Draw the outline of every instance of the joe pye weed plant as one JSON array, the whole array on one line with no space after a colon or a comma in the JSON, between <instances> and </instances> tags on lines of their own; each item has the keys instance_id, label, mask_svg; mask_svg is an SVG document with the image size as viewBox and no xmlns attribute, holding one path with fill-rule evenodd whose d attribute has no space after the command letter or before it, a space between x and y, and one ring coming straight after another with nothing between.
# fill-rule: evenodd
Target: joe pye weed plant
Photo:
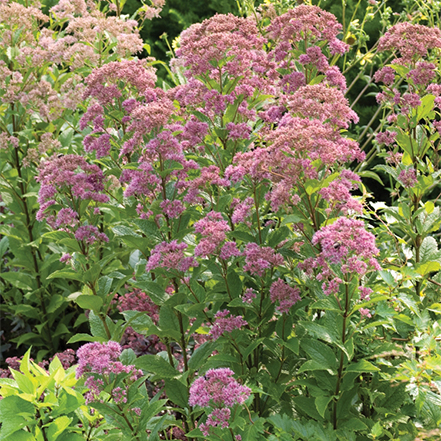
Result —
<instances>
[{"instance_id":1,"label":"joe pye weed plant","mask_svg":"<svg viewBox=\"0 0 441 441\"><path fill-rule=\"evenodd\" d=\"M63 3L53 7L48 27L37 27L46 18L17 3L29 19L27 39L10 41L17 55L5 49L2 167L2 230L4 308L32 332L17 338L17 344L33 343L39 358L55 352L61 336L88 320L90 332L75 332L68 344L82 343L77 352L78 364L65 371L55 357L47 369L30 361L28 351L18 370L11 370L1 382L0 438L7 440L147 439L320 440L415 439L420 428L435 429L440 425L438 315L439 272L438 141L438 95L436 56L441 44L438 29L407 23L395 24L377 43L389 61L374 77L385 85L376 100L389 115L376 139L386 163L359 175L365 156L352 132L359 119L345 96L347 82L339 67L350 47L342 38L342 27L331 13L307 3L281 11L270 4L246 18L220 14L184 30L171 66L170 84L158 86L153 60L130 57L142 48L134 22L121 14L122 4ZM384 172L390 176L391 206L373 200L361 177L385 179ZM12 409L24 405L17 424L6 423ZM12 38L11 23L3 25L4 39ZM19 22L13 33L21 38L23 27Z\"/></svg>"}]
</instances>

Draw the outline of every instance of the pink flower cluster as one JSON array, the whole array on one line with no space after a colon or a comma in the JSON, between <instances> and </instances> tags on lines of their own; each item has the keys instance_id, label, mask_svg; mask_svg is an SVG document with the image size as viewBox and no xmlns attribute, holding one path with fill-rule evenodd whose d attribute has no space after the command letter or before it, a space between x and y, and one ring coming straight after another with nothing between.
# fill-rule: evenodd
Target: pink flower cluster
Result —
<instances>
[{"instance_id":1,"label":"pink flower cluster","mask_svg":"<svg viewBox=\"0 0 441 441\"><path fill-rule=\"evenodd\" d=\"M124 365L117 360L121 354L122 347L116 342L110 341L106 343L95 342L86 344L77 349L78 365L76 373L76 379L86 375L85 386L90 389L86 396L86 402L90 402L96 400L102 390L104 390L110 376L125 373L130 375L127 380L130 384L140 378L143 374L141 370L137 369L132 365ZM115 392L115 396L119 401L123 401L126 394L121 392L121 387Z\"/></svg>"},{"instance_id":2,"label":"pink flower cluster","mask_svg":"<svg viewBox=\"0 0 441 441\"><path fill-rule=\"evenodd\" d=\"M284 262L283 256L275 252L272 248L268 247L261 247L255 243L248 243L245 248L244 254L245 256L245 264L243 268L246 271L248 271L252 274L262 277L267 269L282 265Z\"/></svg>"},{"instance_id":3,"label":"pink flower cluster","mask_svg":"<svg viewBox=\"0 0 441 441\"><path fill-rule=\"evenodd\" d=\"M274 303L279 300L279 305L276 309L282 313L288 313L290 308L301 299L300 294L299 288L294 288L285 283L280 277L279 279L272 284L270 290L271 301Z\"/></svg>"},{"instance_id":4,"label":"pink flower cluster","mask_svg":"<svg viewBox=\"0 0 441 441\"><path fill-rule=\"evenodd\" d=\"M198 267L198 262L192 257L187 257L184 255L184 251L188 246L184 243L178 243L175 239L169 243L165 242L165 241L155 246L151 253L151 255L146 266L146 271L150 272L157 268L175 269L181 272L185 272L189 270L190 267Z\"/></svg>"},{"instance_id":5,"label":"pink flower cluster","mask_svg":"<svg viewBox=\"0 0 441 441\"><path fill-rule=\"evenodd\" d=\"M195 232L201 234L202 237L195 249L195 256L208 257L215 253L218 248L226 238L226 233L231 229L227 221L224 220L222 214L218 212L210 211L206 217L196 222L194 225Z\"/></svg>"},{"instance_id":6,"label":"pink flower cluster","mask_svg":"<svg viewBox=\"0 0 441 441\"><path fill-rule=\"evenodd\" d=\"M231 369L225 368L219 369L211 369L207 371L205 375L196 379L190 388L189 404L192 406L210 407L214 409L208 416L207 421L199 426L205 436L209 436L210 427L214 427L229 428L229 420L231 413L231 408L237 404L243 404L252 391L247 387L242 385L233 378L234 373Z\"/></svg>"},{"instance_id":7,"label":"pink flower cluster","mask_svg":"<svg viewBox=\"0 0 441 441\"><path fill-rule=\"evenodd\" d=\"M227 309L222 311L218 311L215 315L215 320L211 328L210 333L214 340L216 340L220 337L226 332L230 333L231 332L236 329L239 329L247 325L247 323L242 316L237 316L231 315Z\"/></svg>"},{"instance_id":8,"label":"pink flower cluster","mask_svg":"<svg viewBox=\"0 0 441 441\"><path fill-rule=\"evenodd\" d=\"M381 269L375 257L380 252L375 245L375 236L371 233L367 232L363 222L352 218L340 217L334 223L319 230L313 237L312 241L313 245L320 245L321 251L316 258L309 258L298 265L300 269L304 270L311 275L314 268L320 268L321 272L317 275L317 280L323 280L323 289L326 295L338 292L340 283L342 283L342 279L336 275L331 265L337 265L343 275L348 274L355 274L359 277L364 276L367 272Z\"/></svg>"},{"instance_id":9,"label":"pink flower cluster","mask_svg":"<svg viewBox=\"0 0 441 441\"><path fill-rule=\"evenodd\" d=\"M410 168L401 171L398 177L398 179L402 185L406 188L410 188L414 187L417 182L417 174L415 169L414 168Z\"/></svg>"},{"instance_id":10,"label":"pink flower cluster","mask_svg":"<svg viewBox=\"0 0 441 441\"><path fill-rule=\"evenodd\" d=\"M85 213L76 211L82 205L81 201L88 201L93 205L89 208L96 216L98 203L107 203L109 198L105 193L104 183L105 179L101 170L98 166L88 163L84 157L75 155L67 155L57 158L52 158L42 163L37 181L41 184L38 200L40 207L36 217L38 221L46 220L48 224L54 228L62 228L73 233L78 241L83 241L89 245L97 241L108 242L108 237L95 226L87 224L83 225L80 224ZM70 206L58 209L58 204L64 206L67 202Z\"/></svg>"},{"instance_id":11,"label":"pink flower cluster","mask_svg":"<svg viewBox=\"0 0 441 441\"><path fill-rule=\"evenodd\" d=\"M351 196L350 191L357 188L354 182L361 182L360 177L356 174L349 170L342 170L340 176L329 184L327 187L321 189L319 192L322 197L329 202L329 207L325 210L329 215L334 209L346 215L352 212L362 214L362 206L360 202Z\"/></svg>"},{"instance_id":12,"label":"pink flower cluster","mask_svg":"<svg viewBox=\"0 0 441 441\"><path fill-rule=\"evenodd\" d=\"M394 63L401 64L411 64L427 56L428 50L441 48L441 31L437 28L430 28L426 26L406 22L400 23L393 26L387 31L385 35L380 38L378 46L378 51L396 50L400 53L400 58L395 59Z\"/></svg>"}]
</instances>

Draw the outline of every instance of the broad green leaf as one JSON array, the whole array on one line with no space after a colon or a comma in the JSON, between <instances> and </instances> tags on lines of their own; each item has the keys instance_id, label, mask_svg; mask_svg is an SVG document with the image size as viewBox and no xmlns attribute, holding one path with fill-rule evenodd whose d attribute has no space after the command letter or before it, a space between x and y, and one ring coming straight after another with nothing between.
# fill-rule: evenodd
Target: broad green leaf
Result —
<instances>
[{"instance_id":1,"label":"broad green leaf","mask_svg":"<svg viewBox=\"0 0 441 441\"><path fill-rule=\"evenodd\" d=\"M317 410L320 415L324 418L326 410L330 402L333 398L333 397L324 396L320 396L316 398L315 399L315 405Z\"/></svg>"},{"instance_id":2,"label":"broad green leaf","mask_svg":"<svg viewBox=\"0 0 441 441\"><path fill-rule=\"evenodd\" d=\"M18 396L9 396L0 400L0 421L2 424L0 432L0 439L5 438L21 429L35 419L35 408L31 403Z\"/></svg>"},{"instance_id":3,"label":"broad green leaf","mask_svg":"<svg viewBox=\"0 0 441 441\"><path fill-rule=\"evenodd\" d=\"M337 360L335 355L332 349L327 345L319 341L312 339L306 338L301 341L300 345L303 351L316 363L322 366L322 370L332 370L336 369L337 365Z\"/></svg>"},{"instance_id":4,"label":"broad green leaf","mask_svg":"<svg viewBox=\"0 0 441 441\"><path fill-rule=\"evenodd\" d=\"M431 261L416 265L415 269L417 273L421 275L421 276L425 276L430 273L439 271L441 268L441 263L437 261Z\"/></svg>"},{"instance_id":5,"label":"broad green leaf","mask_svg":"<svg viewBox=\"0 0 441 441\"><path fill-rule=\"evenodd\" d=\"M177 405L183 408L189 407L188 401L189 395L187 387L178 380L170 379L165 379L165 386L166 390L167 398Z\"/></svg>"},{"instance_id":6,"label":"broad green leaf","mask_svg":"<svg viewBox=\"0 0 441 441\"><path fill-rule=\"evenodd\" d=\"M83 333L80 333L73 335L68 341L69 344L82 341L91 342L97 341L104 342L108 340L105 338L93 336Z\"/></svg>"},{"instance_id":7,"label":"broad green leaf","mask_svg":"<svg viewBox=\"0 0 441 441\"><path fill-rule=\"evenodd\" d=\"M202 365L212 353L214 350L215 346L214 342L207 341L197 348L192 355L188 363L188 368L195 370L199 369Z\"/></svg>"},{"instance_id":8,"label":"broad green leaf","mask_svg":"<svg viewBox=\"0 0 441 441\"><path fill-rule=\"evenodd\" d=\"M20 430L4 438L2 436L1 439L3 441L37 441L33 434L27 431L23 430ZM80 441L84 441L84 438L81 437L81 440L77 440Z\"/></svg>"},{"instance_id":9,"label":"broad green leaf","mask_svg":"<svg viewBox=\"0 0 441 441\"><path fill-rule=\"evenodd\" d=\"M81 295L77 297L76 296L75 302L77 305L84 309L86 309L96 311L100 311L103 305L103 301L102 298L96 295Z\"/></svg>"},{"instance_id":10,"label":"broad green leaf","mask_svg":"<svg viewBox=\"0 0 441 441\"><path fill-rule=\"evenodd\" d=\"M69 425L72 420L72 418L70 418L64 415L57 418L49 424L46 430L47 430L47 435L49 439L55 441L65 430Z\"/></svg>"},{"instance_id":11,"label":"broad green leaf","mask_svg":"<svg viewBox=\"0 0 441 441\"><path fill-rule=\"evenodd\" d=\"M8 271L10 272L4 272L0 273L0 277L10 283L17 288L25 290L30 290L34 289L34 284L30 276L22 272Z\"/></svg>"},{"instance_id":12,"label":"broad green leaf","mask_svg":"<svg viewBox=\"0 0 441 441\"><path fill-rule=\"evenodd\" d=\"M83 275L80 273L73 270L64 269L62 270L58 270L51 274L47 277L48 279L61 278L59 279L76 280L82 282L83 282Z\"/></svg>"},{"instance_id":13,"label":"broad green leaf","mask_svg":"<svg viewBox=\"0 0 441 441\"><path fill-rule=\"evenodd\" d=\"M138 358L135 363L136 367L143 370L143 371L157 375L161 378L176 378L182 374L173 367L163 358L159 355L149 355L144 355Z\"/></svg>"},{"instance_id":14,"label":"broad green leaf","mask_svg":"<svg viewBox=\"0 0 441 441\"><path fill-rule=\"evenodd\" d=\"M356 363L352 363L347 366L345 370L345 372L375 372L380 370L380 369L373 365L373 364L366 360L361 360Z\"/></svg>"}]
</instances>

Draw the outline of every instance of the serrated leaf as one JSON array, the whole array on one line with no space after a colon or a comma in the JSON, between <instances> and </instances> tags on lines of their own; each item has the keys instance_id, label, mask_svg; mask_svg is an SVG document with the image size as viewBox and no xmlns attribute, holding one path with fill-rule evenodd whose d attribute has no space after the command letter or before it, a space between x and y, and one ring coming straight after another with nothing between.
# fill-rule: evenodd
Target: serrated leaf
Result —
<instances>
[{"instance_id":1,"label":"serrated leaf","mask_svg":"<svg viewBox=\"0 0 441 441\"><path fill-rule=\"evenodd\" d=\"M190 406L188 403L189 395L187 387L178 380L170 379L166 379L165 382L166 393L168 398L174 403L184 409Z\"/></svg>"},{"instance_id":2,"label":"serrated leaf","mask_svg":"<svg viewBox=\"0 0 441 441\"><path fill-rule=\"evenodd\" d=\"M5 438L18 431L24 427L35 418L35 410L33 405L29 402L18 396L8 396L0 400L0 421L2 424L0 434L0 439Z\"/></svg>"},{"instance_id":3,"label":"serrated leaf","mask_svg":"<svg viewBox=\"0 0 441 441\"><path fill-rule=\"evenodd\" d=\"M72 420L72 418L70 418L64 415L57 418L49 424L46 430L47 432L48 439L55 441L65 430L69 425Z\"/></svg>"},{"instance_id":4,"label":"serrated leaf","mask_svg":"<svg viewBox=\"0 0 441 441\"><path fill-rule=\"evenodd\" d=\"M214 342L208 341L205 342L196 349L192 355L188 363L188 368L195 370L199 369L211 354L214 350L215 345Z\"/></svg>"},{"instance_id":5,"label":"serrated leaf","mask_svg":"<svg viewBox=\"0 0 441 441\"><path fill-rule=\"evenodd\" d=\"M322 366L322 370L335 370L337 366L337 360L335 355L331 348L325 344L319 341L307 338L301 341L300 345L303 351L316 363Z\"/></svg>"},{"instance_id":6,"label":"serrated leaf","mask_svg":"<svg viewBox=\"0 0 441 441\"><path fill-rule=\"evenodd\" d=\"M173 367L163 358L159 355L149 355L144 355L138 358L135 363L136 367L143 370L143 371L157 375L161 378L176 378L182 374Z\"/></svg>"},{"instance_id":7,"label":"serrated leaf","mask_svg":"<svg viewBox=\"0 0 441 441\"><path fill-rule=\"evenodd\" d=\"M347 372L375 372L380 371L380 369L373 365L373 364L366 360L361 360L356 363L352 363L347 366L345 370Z\"/></svg>"},{"instance_id":8,"label":"serrated leaf","mask_svg":"<svg viewBox=\"0 0 441 441\"><path fill-rule=\"evenodd\" d=\"M100 311L103 305L103 301L101 297L94 295L81 295L77 297L76 297L74 301L79 306L84 309L96 311Z\"/></svg>"},{"instance_id":9,"label":"serrated leaf","mask_svg":"<svg viewBox=\"0 0 441 441\"><path fill-rule=\"evenodd\" d=\"M71 280L76 280L82 282L83 282L83 275L73 270L64 269L62 270L58 270L48 276L47 279L52 279L57 278Z\"/></svg>"},{"instance_id":10,"label":"serrated leaf","mask_svg":"<svg viewBox=\"0 0 441 441\"><path fill-rule=\"evenodd\" d=\"M324 396L320 396L315 399L315 405L317 410L320 415L324 418L325 413L328 406L333 397Z\"/></svg>"}]
</instances>

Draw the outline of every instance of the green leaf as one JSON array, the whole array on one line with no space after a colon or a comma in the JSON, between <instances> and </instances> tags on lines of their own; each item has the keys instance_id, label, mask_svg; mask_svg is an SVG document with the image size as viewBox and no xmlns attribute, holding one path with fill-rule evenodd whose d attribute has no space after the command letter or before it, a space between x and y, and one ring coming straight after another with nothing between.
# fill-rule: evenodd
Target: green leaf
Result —
<instances>
[{"instance_id":1,"label":"green leaf","mask_svg":"<svg viewBox=\"0 0 441 441\"><path fill-rule=\"evenodd\" d=\"M167 300L168 296L163 288L157 283L149 281L143 280L137 280L131 279L130 282L132 285L143 290L147 292L152 301L157 305L160 306Z\"/></svg>"},{"instance_id":2,"label":"green leaf","mask_svg":"<svg viewBox=\"0 0 441 441\"><path fill-rule=\"evenodd\" d=\"M23 392L31 395L35 395L37 387L36 386L30 378L20 372L13 369L10 369L11 372L20 390Z\"/></svg>"},{"instance_id":3,"label":"green leaf","mask_svg":"<svg viewBox=\"0 0 441 441\"><path fill-rule=\"evenodd\" d=\"M227 279L228 286L229 292L233 299L239 297L242 293L242 282L240 278L231 266L228 270Z\"/></svg>"},{"instance_id":4,"label":"green leaf","mask_svg":"<svg viewBox=\"0 0 441 441\"><path fill-rule=\"evenodd\" d=\"M346 368L345 372L376 372L381 370L375 366L371 363L366 360L361 360L356 363L349 364Z\"/></svg>"},{"instance_id":5,"label":"green leaf","mask_svg":"<svg viewBox=\"0 0 441 441\"><path fill-rule=\"evenodd\" d=\"M311 371L319 371L321 370L326 371L333 375L337 374L336 373L336 370L325 366L323 364L313 360L308 360L310 361L307 361L299 368L298 373L306 372Z\"/></svg>"},{"instance_id":6,"label":"green leaf","mask_svg":"<svg viewBox=\"0 0 441 441\"><path fill-rule=\"evenodd\" d=\"M163 358L159 355L152 355L148 354L140 357L136 360L135 366L140 369L146 372L155 374L162 378L176 378L182 374L173 367Z\"/></svg>"},{"instance_id":7,"label":"green leaf","mask_svg":"<svg viewBox=\"0 0 441 441\"><path fill-rule=\"evenodd\" d=\"M165 382L166 393L168 398L174 403L179 406L183 408L189 407L188 401L189 395L187 387L178 380L170 379L166 379Z\"/></svg>"},{"instance_id":8,"label":"green leaf","mask_svg":"<svg viewBox=\"0 0 441 441\"><path fill-rule=\"evenodd\" d=\"M319 341L313 339L306 338L301 341L300 346L313 361L318 364L321 365L323 370L335 370L337 366L337 360L335 355L331 348L325 344Z\"/></svg>"},{"instance_id":9,"label":"green leaf","mask_svg":"<svg viewBox=\"0 0 441 441\"><path fill-rule=\"evenodd\" d=\"M47 279L52 279L57 278L71 280L76 280L82 282L83 282L83 277L80 273L73 270L64 269L62 270L58 270L48 276Z\"/></svg>"},{"instance_id":10,"label":"green leaf","mask_svg":"<svg viewBox=\"0 0 441 441\"><path fill-rule=\"evenodd\" d=\"M160 309L158 325L164 335L165 335L176 340L180 340L181 335L180 330L179 321L177 316L173 308L167 305L163 305Z\"/></svg>"},{"instance_id":11,"label":"green leaf","mask_svg":"<svg viewBox=\"0 0 441 441\"><path fill-rule=\"evenodd\" d=\"M100 311L103 305L103 301L101 297L94 295L80 295L75 299L75 303L82 308L85 309L96 311Z\"/></svg>"},{"instance_id":12,"label":"green leaf","mask_svg":"<svg viewBox=\"0 0 441 441\"><path fill-rule=\"evenodd\" d=\"M424 96L421 100L421 105L416 109L417 113L417 119L419 122L419 120L427 118L432 111L433 111L435 96L430 94Z\"/></svg>"},{"instance_id":13,"label":"green leaf","mask_svg":"<svg viewBox=\"0 0 441 441\"><path fill-rule=\"evenodd\" d=\"M197 348L192 355L188 363L188 367L191 369L196 370L200 368L210 355L211 355L215 348L215 342L207 341Z\"/></svg>"},{"instance_id":14,"label":"green leaf","mask_svg":"<svg viewBox=\"0 0 441 441\"><path fill-rule=\"evenodd\" d=\"M409 156L413 157L416 153L415 151L412 150L416 147L416 146L412 144L412 140L409 135L405 134L401 132L397 132L396 140L399 145Z\"/></svg>"},{"instance_id":15,"label":"green leaf","mask_svg":"<svg viewBox=\"0 0 441 441\"><path fill-rule=\"evenodd\" d=\"M315 405L319 414L324 418L326 410L330 402L333 398L333 397L324 396L320 396L315 399Z\"/></svg>"},{"instance_id":16,"label":"green leaf","mask_svg":"<svg viewBox=\"0 0 441 441\"><path fill-rule=\"evenodd\" d=\"M117 236L131 236L140 238L141 236L130 228L126 226L122 225L119 225L112 228L113 233Z\"/></svg>"},{"instance_id":17,"label":"green leaf","mask_svg":"<svg viewBox=\"0 0 441 441\"><path fill-rule=\"evenodd\" d=\"M10 272L6 272L0 273L0 277L10 283L17 288L25 290L30 290L34 289L33 284L32 278L28 275L22 272L8 271Z\"/></svg>"},{"instance_id":18,"label":"green leaf","mask_svg":"<svg viewBox=\"0 0 441 441\"><path fill-rule=\"evenodd\" d=\"M5 254L9 247L9 240L7 236L4 236L0 241L0 257L1 257Z\"/></svg>"},{"instance_id":19,"label":"green leaf","mask_svg":"<svg viewBox=\"0 0 441 441\"><path fill-rule=\"evenodd\" d=\"M36 441L36 439L33 434L27 431L21 430L18 431L13 433L5 438L1 437L0 439L3 441ZM84 440L81 436L81 440L78 441L84 441Z\"/></svg>"},{"instance_id":20,"label":"green leaf","mask_svg":"<svg viewBox=\"0 0 441 441\"><path fill-rule=\"evenodd\" d=\"M301 222L302 222L306 219L300 215L294 214L293 215L289 215L283 218L281 225L295 224Z\"/></svg>"},{"instance_id":21,"label":"green leaf","mask_svg":"<svg viewBox=\"0 0 441 441\"><path fill-rule=\"evenodd\" d=\"M370 171L360 171L362 172L358 172L358 175L363 178L369 178L374 180L380 183L380 185L384 186L384 185L381 179L377 173Z\"/></svg>"},{"instance_id":22,"label":"green leaf","mask_svg":"<svg viewBox=\"0 0 441 441\"><path fill-rule=\"evenodd\" d=\"M70 418L64 415L57 418L49 424L46 430L47 430L47 435L49 440L54 441L62 434L69 425L72 420L72 418Z\"/></svg>"},{"instance_id":23,"label":"green leaf","mask_svg":"<svg viewBox=\"0 0 441 441\"><path fill-rule=\"evenodd\" d=\"M283 345L297 355L299 354L299 347L300 349L299 339L294 337L295 338L291 338L286 341L283 342Z\"/></svg>"},{"instance_id":24,"label":"green leaf","mask_svg":"<svg viewBox=\"0 0 441 441\"><path fill-rule=\"evenodd\" d=\"M437 272L441 269L441 265L440 262L436 261L430 261L428 262L416 265L415 269L417 273L421 275L422 276L424 276L433 272Z\"/></svg>"},{"instance_id":25,"label":"green leaf","mask_svg":"<svg viewBox=\"0 0 441 441\"><path fill-rule=\"evenodd\" d=\"M88 334L83 333L80 333L73 335L68 341L69 344L82 341L91 342L93 342L98 341L103 342L107 341L107 338L92 336Z\"/></svg>"},{"instance_id":26,"label":"green leaf","mask_svg":"<svg viewBox=\"0 0 441 441\"><path fill-rule=\"evenodd\" d=\"M109 338L105 327L102 319L92 311L90 311L89 316L89 320L90 328L91 332L94 337L99 337L108 340ZM106 316L105 318L107 326L109 329L113 327L113 323L111 319Z\"/></svg>"},{"instance_id":27,"label":"green leaf","mask_svg":"<svg viewBox=\"0 0 441 441\"><path fill-rule=\"evenodd\" d=\"M29 423L35 420L35 408L31 403L18 396L9 396L0 400L0 421L2 424L0 432L0 439L3 439L25 427Z\"/></svg>"}]
</instances>

